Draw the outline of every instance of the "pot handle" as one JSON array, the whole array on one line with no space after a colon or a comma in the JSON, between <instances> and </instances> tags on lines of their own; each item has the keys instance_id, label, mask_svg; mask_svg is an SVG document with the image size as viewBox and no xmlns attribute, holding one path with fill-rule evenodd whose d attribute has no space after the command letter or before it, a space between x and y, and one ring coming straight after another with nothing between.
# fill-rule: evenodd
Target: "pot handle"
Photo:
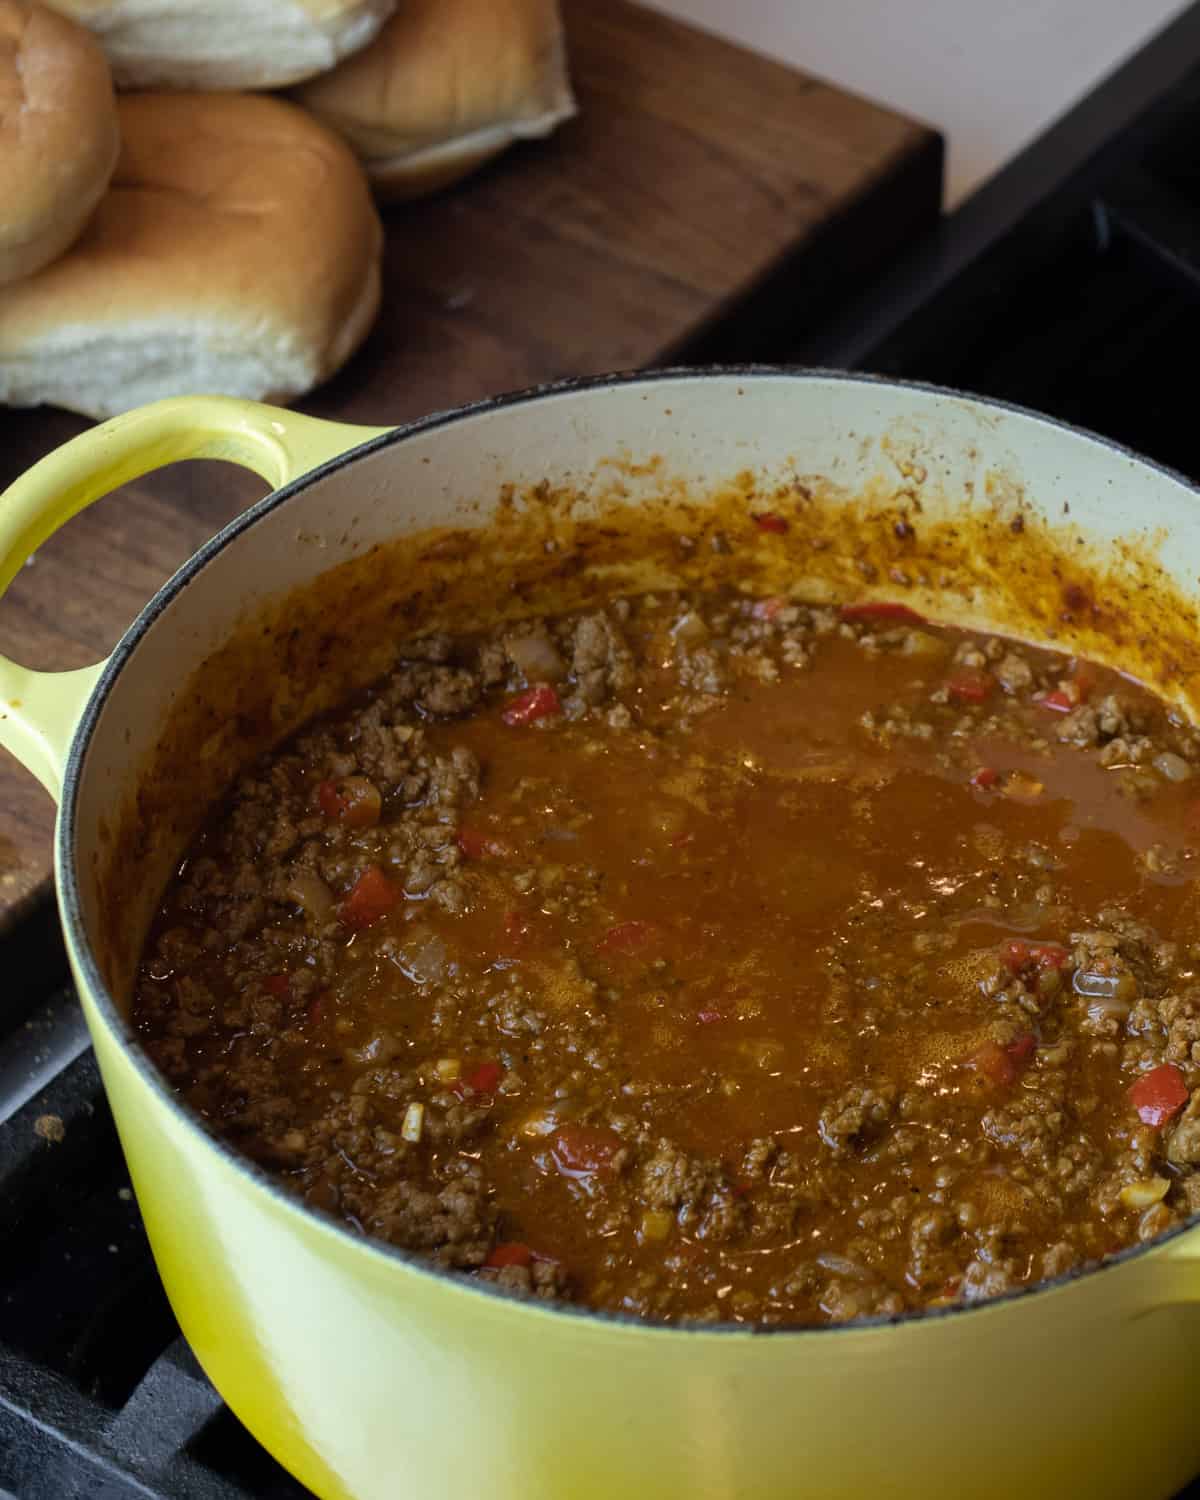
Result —
<instances>
[{"instance_id":1,"label":"pot handle","mask_svg":"<svg viewBox=\"0 0 1200 1500\"><path fill-rule=\"evenodd\" d=\"M98 498L156 468L185 459L220 459L248 467L276 489L349 450L392 429L341 425L253 402L221 397L172 398L135 409L84 432L44 457L0 496L0 596L31 554L62 525ZM0 655L0 741L58 800L69 747L80 715L106 663L66 672L33 672Z\"/></svg>"}]
</instances>

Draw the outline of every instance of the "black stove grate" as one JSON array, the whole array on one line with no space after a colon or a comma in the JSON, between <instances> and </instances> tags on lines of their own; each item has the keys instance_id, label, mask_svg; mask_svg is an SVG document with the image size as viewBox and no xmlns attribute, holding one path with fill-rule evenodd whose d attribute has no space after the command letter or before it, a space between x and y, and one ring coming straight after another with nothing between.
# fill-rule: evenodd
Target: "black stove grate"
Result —
<instances>
[{"instance_id":1,"label":"black stove grate","mask_svg":"<svg viewBox=\"0 0 1200 1500\"><path fill-rule=\"evenodd\" d=\"M46 899L6 939L10 973L28 977L7 989L0 1046L0 1314L0 1494L24 1500L302 1500L309 1494L271 1459L226 1409L185 1344L158 1280L75 994L70 987L53 907Z\"/></svg>"},{"instance_id":2,"label":"black stove grate","mask_svg":"<svg viewBox=\"0 0 1200 1500\"><path fill-rule=\"evenodd\" d=\"M1021 402L1110 435L1200 478L1191 351L1200 346L1200 170L1194 163L1200 133L1200 2L953 216L875 292L816 328L779 330L773 346L738 351L748 356L863 368L929 380ZM3 935L7 986L0 1018L0 1474L0 1494L28 1500L303 1500L307 1494L250 1437L216 1395L184 1343L158 1281L67 973L52 904L47 897Z\"/></svg>"}]
</instances>

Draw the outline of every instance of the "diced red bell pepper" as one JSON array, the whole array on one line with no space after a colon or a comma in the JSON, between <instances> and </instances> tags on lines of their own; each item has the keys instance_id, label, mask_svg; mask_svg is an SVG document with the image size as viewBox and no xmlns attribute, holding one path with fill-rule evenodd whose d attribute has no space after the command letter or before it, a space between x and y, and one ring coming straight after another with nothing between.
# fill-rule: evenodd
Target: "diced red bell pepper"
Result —
<instances>
[{"instance_id":1,"label":"diced red bell pepper","mask_svg":"<svg viewBox=\"0 0 1200 1500\"><path fill-rule=\"evenodd\" d=\"M898 602L884 602L868 601L842 605L839 610L839 618L844 621L871 620L887 621L902 623L925 624L924 618L908 606Z\"/></svg>"},{"instance_id":2,"label":"diced red bell pepper","mask_svg":"<svg viewBox=\"0 0 1200 1500\"><path fill-rule=\"evenodd\" d=\"M267 993L276 998L283 999L290 998L290 976L286 972L266 976L263 981L263 987Z\"/></svg>"},{"instance_id":3,"label":"diced red bell pepper","mask_svg":"<svg viewBox=\"0 0 1200 1500\"><path fill-rule=\"evenodd\" d=\"M1036 695L1034 701L1040 706L1051 711L1061 713L1068 713L1074 710L1078 705L1067 693L1059 689L1055 689Z\"/></svg>"},{"instance_id":4,"label":"diced red bell pepper","mask_svg":"<svg viewBox=\"0 0 1200 1500\"><path fill-rule=\"evenodd\" d=\"M317 802L323 814L328 818L332 820L339 818L344 809L346 804L338 792L336 783L331 780L323 780L317 786Z\"/></svg>"},{"instance_id":5,"label":"diced red bell pepper","mask_svg":"<svg viewBox=\"0 0 1200 1500\"><path fill-rule=\"evenodd\" d=\"M378 788L365 777L353 776L340 781L324 780L317 786L317 800L323 815L331 821L339 821L353 828L373 827L379 822L382 808L382 799Z\"/></svg>"},{"instance_id":6,"label":"diced red bell pepper","mask_svg":"<svg viewBox=\"0 0 1200 1500\"><path fill-rule=\"evenodd\" d=\"M1180 1068L1170 1063L1164 1063L1141 1075L1128 1090L1128 1096L1143 1123L1155 1127L1161 1127L1183 1108L1190 1096Z\"/></svg>"},{"instance_id":7,"label":"diced red bell pepper","mask_svg":"<svg viewBox=\"0 0 1200 1500\"><path fill-rule=\"evenodd\" d=\"M979 704L987 700L995 686L994 680L989 674L975 669L963 668L951 674L946 680L946 687L951 696L960 701Z\"/></svg>"},{"instance_id":8,"label":"diced red bell pepper","mask_svg":"<svg viewBox=\"0 0 1200 1500\"><path fill-rule=\"evenodd\" d=\"M492 1250L484 1263L487 1268L501 1269L511 1266L529 1267L534 1258L531 1248L525 1244L514 1242L498 1244Z\"/></svg>"},{"instance_id":9,"label":"diced red bell pepper","mask_svg":"<svg viewBox=\"0 0 1200 1500\"><path fill-rule=\"evenodd\" d=\"M504 1069L501 1063L494 1061L486 1061L481 1063L468 1075L467 1082L476 1093L494 1093L503 1076Z\"/></svg>"},{"instance_id":10,"label":"diced red bell pepper","mask_svg":"<svg viewBox=\"0 0 1200 1500\"><path fill-rule=\"evenodd\" d=\"M546 683L537 683L512 700L502 715L503 722L509 726L523 727L560 714L562 710L561 702L554 687Z\"/></svg>"},{"instance_id":11,"label":"diced red bell pepper","mask_svg":"<svg viewBox=\"0 0 1200 1500\"><path fill-rule=\"evenodd\" d=\"M509 909L503 914L504 952L509 956L518 955L527 948L532 929L531 921L527 915L516 909Z\"/></svg>"},{"instance_id":12,"label":"diced red bell pepper","mask_svg":"<svg viewBox=\"0 0 1200 1500\"><path fill-rule=\"evenodd\" d=\"M479 829L462 826L456 837L456 842L464 857L470 860L476 860L488 858L506 858L514 852L508 844Z\"/></svg>"},{"instance_id":13,"label":"diced red bell pepper","mask_svg":"<svg viewBox=\"0 0 1200 1500\"><path fill-rule=\"evenodd\" d=\"M365 930L386 916L399 902L399 892L386 875L377 865L370 865L360 875L339 907L338 916L343 925L353 931Z\"/></svg>"},{"instance_id":14,"label":"diced red bell pepper","mask_svg":"<svg viewBox=\"0 0 1200 1500\"><path fill-rule=\"evenodd\" d=\"M987 789L995 786L999 779L999 771L989 767L980 767L970 778L971 785L981 789Z\"/></svg>"},{"instance_id":15,"label":"diced red bell pepper","mask_svg":"<svg viewBox=\"0 0 1200 1500\"><path fill-rule=\"evenodd\" d=\"M324 995L317 995L309 1003L306 1014L306 1019L310 1025L316 1025L320 1023L324 1014Z\"/></svg>"},{"instance_id":16,"label":"diced red bell pepper","mask_svg":"<svg viewBox=\"0 0 1200 1500\"><path fill-rule=\"evenodd\" d=\"M1016 938L1005 941L1001 946L1001 960L1015 974L1034 966L1043 969L1063 970L1071 962L1071 951L1062 945L1054 943L1031 943L1025 939Z\"/></svg>"},{"instance_id":17,"label":"diced red bell pepper","mask_svg":"<svg viewBox=\"0 0 1200 1500\"><path fill-rule=\"evenodd\" d=\"M1092 664L1084 660L1076 659L1072 668L1071 679L1080 702L1086 700L1096 685L1097 677L1096 671Z\"/></svg>"},{"instance_id":18,"label":"diced red bell pepper","mask_svg":"<svg viewBox=\"0 0 1200 1500\"><path fill-rule=\"evenodd\" d=\"M1028 1066L1036 1050L1036 1040L1031 1034L1023 1034L1004 1047L994 1041L987 1041L975 1052L970 1060L971 1065L991 1082L999 1087L1011 1087L1019 1078Z\"/></svg>"},{"instance_id":19,"label":"diced red bell pepper","mask_svg":"<svg viewBox=\"0 0 1200 1500\"><path fill-rule=\"evenodd\" d=\"M1026 1033L1019 1036L1009 1043L1005 1049L1006 1054L1019 1066L1027 1065L1032 1058L1036 1050L1036 1039L1032 1034Z\"/></svg>"},{"instance_id":20,"label":"diced red bell pepper","mask_svg":"<svg viewBox=\"0 0 1200 1500\"><path fill-rule=\"evenodd\" d=\"M1024 939L1015 938L1007 940L1000 945L1000 957L1005 966L1013 972L1018 972L1031 962L1032 945Z\"/></svg>"},{"instance_id":21,"label":"diced red bell pepper","mask_svg":"<svg viewBox=\"0 0 1200 1500\"><path fill-rule=\"evenodd\" d=\"M753 520L760 531L769 534L784 534L789 530L790 524L785 518L774 513L761 513L753 516Z\"/></svg>"},{"instance_id":22,"label":"diced red bell pepper","mask_svg":"<svg viewBox=\"0 0 1200 1500\"><path fill-rule=\"evenodd\" d=\"M616 1155L623 1149L622 1138L609 1128L579 1124L571 1124L561 1127L551 1139L551 1156L558 1171L564 1175L578 1177L606 1173L614 1169Z\"/></svg>"},{"instance_id":23,"label":"diced red bell pepper","mask_svg":"<svg viewBox=\"0 0 1200 1500\"><path fill-rule=\"evenodd\" d=\"M773 621L778 614L785 607L786 601L782 598L774 597L756 601L752 607L751 613L754 618L768 622Z\"/></svg>"},{"instance_id":24,"label":"diced red bell pepper","mask_svg":"<svg viewBox=\"0 0 1200 1500\"><path fill-rule=\"evenodd\" d=\"M631 955L645 951L657 937L659 929L652 923L635 919L618 924L608 930L598 944L599 951L612 954Z\"/></svg>"},{"instance_id":25,"label":"diced red bell pepper","mask_svg":"<svg viewBox=\"0 0 1200 1500\"><path fill-rule=\"evenodd\" d=\"M492 1059L480 1063L471 1071L457 1079L450 1085L451 1089L461 1097L469 1090L475 1094L494 1094L504 1074L505 1070L502 1064Z\"/></svg>"}]
</instances>

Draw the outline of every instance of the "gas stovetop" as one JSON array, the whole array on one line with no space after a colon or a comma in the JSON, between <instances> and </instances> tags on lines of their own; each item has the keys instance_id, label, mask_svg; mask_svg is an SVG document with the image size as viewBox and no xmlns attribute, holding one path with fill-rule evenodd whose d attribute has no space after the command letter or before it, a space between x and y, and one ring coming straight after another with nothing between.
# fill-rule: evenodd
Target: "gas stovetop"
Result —
<instances>
[{"instance_id":1,"label":"gas stovetop","mask_svg":"<svg viewBox=\"0 0 1200 1500\"><path fill-rule=\"evenodd\" d=\"M1112 436L1197 478L1200 458L1190 365L1200 337L1200 10L1198 3L936 230L885 282L820 325L777 330L774 341L694 349L695 360L749 358L844 366L933 381L1020 402ZM36 1500L303 1500L307 1494L247 1435L205 1378L181 1337L158 1281L68 975L51 901L47 895L1 936L7 976L0 1025L0 1484L0 1495Z\"/></svg>"},{"instance_id":2,"label":"gas stovetop","mask_svg":"<svg viewBox=\"0 0 1200 1500\"><path fill-rule=\"evenodd\" d=\"M0 1046L0 1400L0 1494L27 1500L301 1500L309 1493L286 1475L229 1413L182 1339L158 1280L66 965L53 905L48 897L27 914L5 942L6 980Z\"/></svg>"}]
</instances>

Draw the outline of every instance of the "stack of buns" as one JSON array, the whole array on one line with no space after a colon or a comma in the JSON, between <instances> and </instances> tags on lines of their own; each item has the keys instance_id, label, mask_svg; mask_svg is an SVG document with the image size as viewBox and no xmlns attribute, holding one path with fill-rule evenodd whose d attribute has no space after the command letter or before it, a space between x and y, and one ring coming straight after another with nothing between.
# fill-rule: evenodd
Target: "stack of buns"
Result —
<instances>
[{"instance_id":1,"label":"stack of buns","mask_svg":"<svg viewBox=\"0 0 1200 1500\"><path fill-rule=\"evenodd\" d=\"M383 232L371 197L402 198L444 188L520 138L547 134L573 112L557 0L0 0L0 401L17 406L51 402L99 419L165 395L218 393L279 401L298 397L338 369L367 335L379 306ZM288 98L236 91L287 87Z\"/></svg>"}]
</instances>

